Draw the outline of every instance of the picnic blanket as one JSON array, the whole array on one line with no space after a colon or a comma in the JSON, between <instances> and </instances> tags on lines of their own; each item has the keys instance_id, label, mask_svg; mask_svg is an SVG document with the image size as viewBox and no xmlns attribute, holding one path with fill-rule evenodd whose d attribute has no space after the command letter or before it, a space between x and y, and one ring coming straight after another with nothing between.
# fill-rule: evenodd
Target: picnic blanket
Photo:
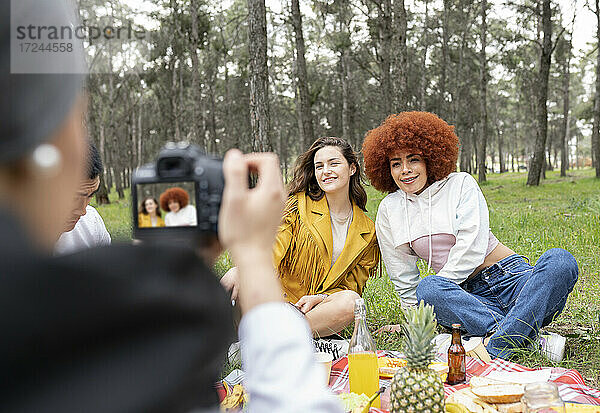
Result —
<instances>
[{"instance_id":1,"label":"picnic blanket","mask_svg":"<svg viewBox=\"0 0 600 413\"><path fill-rule=\"evenodd\" d=\"M600 405L600 391L586 386L583 378L579 372L573 369L557 368L547 368L543 370L550 370L549 380L557 384L560 395L564 402L596 405ZM525 367L503 359L496 359L488 363L466 356L467 381L474 376L485 376L499 372L524 372L540 370ZM349 392L349 384L348 361L346 356L336 360L332 366L329 384L331 390L335 393ZM226 395L226 385L230 390L233 385L243 381L243 372L237 370L228 376L228 380L217 383L217 390L221 401ZM467 387L468 383L452 386L444 384L445 393L446 397L458 390ZM377 357L400 357L400 352L380 350ZM447 355L443 353L438 353L435 360L447 362ZM391 379L380 379L380 386L387 386L391 385ZM386 413L386 410L371 408L370 413Z\"/></svg>"},{"instance_id":2,"label":"picnic blanket","mask_svg":"<svg viewBox=\"0 0 600 413\"><path fill-rule=\"evenodd\" d=\"M580 373L573 369L557 368L550 368L550 381L555 382L558 387L561 398L566 402L587 404L600 405L600 391L586 386L583 378ZM486 376L495 371L518 372L533 371L537 369L528 368L512 362L501 359L496 359L489 363L484 362L467 356L467 380L474 376ZM329 384L334 393L349 392L349 385L348 362L347 357L342 357L333 363ZM444 384L446 397L458 390L469 385L463 384L452 386ZM392 351L378 351L378 356L398 357L400 353ZM447 354L437 353L436 361L447 361ZM380 379L380 386L390 386L391 380ZM370 413L383 413L387 410L371 408Z\"/></svg>"}]
</instances>

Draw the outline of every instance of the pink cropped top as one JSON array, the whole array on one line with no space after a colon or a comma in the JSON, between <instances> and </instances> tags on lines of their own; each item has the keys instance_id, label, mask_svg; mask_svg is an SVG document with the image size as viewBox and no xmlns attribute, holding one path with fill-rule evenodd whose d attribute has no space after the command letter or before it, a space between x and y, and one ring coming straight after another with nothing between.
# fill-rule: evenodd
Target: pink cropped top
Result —
<instances>
[{"instance_id":1,"label":"pink cropped top","mask_svg":"<svg viewBox=\"0 0 600 413\"><path fill-rule=\"evenodd\" d=\"M432 234L431 239L431 248L432 252L431 263L431 268L437 273L442 269L447 262L450 250L456 243L455 235L442 233L440 234ZM426 262L429 262L429 236L423 236L412 241L412 248L416 255L418 256ZM485 256L490 254L499 242L490 229L488 244Z\"/></svg>"}]
</instances>

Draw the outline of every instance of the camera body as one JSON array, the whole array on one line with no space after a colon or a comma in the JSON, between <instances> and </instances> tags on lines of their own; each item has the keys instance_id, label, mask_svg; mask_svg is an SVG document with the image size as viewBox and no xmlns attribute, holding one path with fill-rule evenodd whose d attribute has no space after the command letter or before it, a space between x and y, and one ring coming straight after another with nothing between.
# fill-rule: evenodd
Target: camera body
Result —
<instances>
[{"instance_id":1,"label":"camera body","mask_svg":"<svg viewBox=\"0 0 600 413\"><path fill-rule=\"evenodd\" d=\"M224 185L224 179L221 160L205 155L199 146L184 142L174 143L169 141L160 152L155 163L148 164L136 169L132 175L133 238L142 240L189 239L200 238L207 235L216 235L218 227L218 217ZM156 210L159 218L153 218L147 209L152 208L152 203L158 203ZM148 202L148 208L145 203L151 198L154 202Z\"/></svg>"}]
</instances>

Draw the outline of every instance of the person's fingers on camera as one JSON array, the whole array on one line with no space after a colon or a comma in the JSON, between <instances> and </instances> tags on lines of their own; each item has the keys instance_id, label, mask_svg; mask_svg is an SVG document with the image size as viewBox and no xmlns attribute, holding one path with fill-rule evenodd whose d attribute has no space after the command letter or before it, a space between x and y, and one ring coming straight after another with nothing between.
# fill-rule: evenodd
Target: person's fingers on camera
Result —
<instances>
[{"instance_id":1,"label":"person's fingers on camera","mask_svg":"<svg viewBox=\"0 0 600 413\"><path fill-rule=\"evenodd\" d=\"M223 163L223 172L225 180L225 185L223 193L223 198L230 202L243 198L245 190L247 190L248 186L247 178L248 174L248 167L244 159L242 152L236 149L231 149L225 155Z\"/></svg>"},{"instance_id":2,"label":"person's fingers on camera","mask_svg":"<svg viewBox=\"0 0 600 413\"><path fill-rule=\"evenodd\" d=\"M237 300L238 298L238 285L236 284L233 285L231 296L231 300Z\"/></svg>"},{"instance_id":3,"label":"person's fingers on camera","mask_svg":"<svg viewBox=\"0 0 600 413\"><path fill-rule=\"evenodd\" d=\"M270 188L277 188L279 185L283 187L281 174L279 166L279 159L277 155L273 153L252 153L244 155L249 167L258 173L258 180L256 188Z\"/></svg>"}]
</instances>

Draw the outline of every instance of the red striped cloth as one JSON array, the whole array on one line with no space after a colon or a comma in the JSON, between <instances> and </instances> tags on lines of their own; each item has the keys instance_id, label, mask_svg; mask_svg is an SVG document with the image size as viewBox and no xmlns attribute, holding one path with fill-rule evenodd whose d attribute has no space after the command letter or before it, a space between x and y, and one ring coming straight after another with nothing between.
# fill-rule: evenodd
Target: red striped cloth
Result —
<instances>
[{"instance_id":1,"label":"red striped cloth","mask_svg":"<svg viewBox=\"0 0 600 413\"><path fill-rule=\"evenodd\" d=\"M586 386L583 378L580 373L575 370L560 368L552 368L550 380L557 384L561 398L566 402L600 405L600 391ZM489 364L467 356L467 380L474 376L484 376L494 371L524 372L536 370L502 359L495 359ZM329 383L330 388L336 393L349 392L348 357L344 357L339 359L333 364ZM467 386L467 384L452 386L444 384L446 397L456 391ZM398 356L396 352L378 351L378 356ZM380 379L380 386L389 386L391 380ZM388 411L372 408L369 413L383 413ZM445 355L438 354L437 360L445 361Z\"/></svg>"}]
</instances>

